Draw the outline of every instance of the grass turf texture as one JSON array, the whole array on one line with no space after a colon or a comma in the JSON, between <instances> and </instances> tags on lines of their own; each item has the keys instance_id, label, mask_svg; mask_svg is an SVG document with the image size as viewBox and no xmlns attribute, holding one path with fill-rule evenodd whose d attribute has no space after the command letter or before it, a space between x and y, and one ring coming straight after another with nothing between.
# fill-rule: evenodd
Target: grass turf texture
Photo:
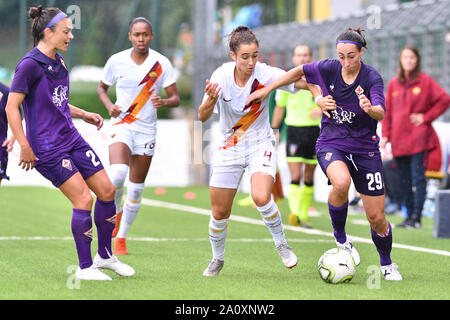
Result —
<instances>
[{"instance_id":1,"label":"grass turf texture","mask_svg":"<svg viewBox=\"0 0 450 320\"><path fill-rule=\"evenodd\" d=\"M321 235L310 235L296 231L286 230L287 239L299 258L299 265L290 271L284 267L270 239L270 234L264 226L230 220L225 265L219 277L203 278L202 273L211 257L211 250L208 238L208 216L159 207L144 205L130 231L128 245L129 255L119 258L134 267L137 274L132 278L122 278L106 270L114 281L102 282L81 281L73 290L73 269L77 262L75 247L70 230L71 208L69 201L56 189L32 187L0 187L0 288L0 299L98 299L207 300L290 300L315 299L450 299L450 274L449 265L450 257L398 248L393 249L392 258L400 267L404 280L400 282L387 282L371 268L380 262L374 244L354 243L361 256L361 263L353 280L348 284L333 285L324 283L318 276L317 262L322 253L335 246L333 237ZM166 195L155 195L155 188L145 188L144 198L210 209L208 190L205 186L185 188L167 188ZM422 230L394 229L394 242L409 245L449 251L450 239L436 239L432 237L432 219L424 218ZM349 235L370 238L369 225L355 224L366 217L361 213L348 216L347 231ZM314 228L331 233L332 229L325 203L312 203L321 216L310 218ZM241 207L235 204L232 215L262 220L255 208ZM287 223L288 205L285 199L278 204L283 215L283 222ZM56 237L56 240L13 240L9 237ZM197 199L187 200L182 197L186 191L194 191ZM399 223L403 218L396 216L389 216L391 223ZM97 245L95 238L92 244L94 256ZM246 195L238 194L236 199L241 199ZM152 241L142 241L149 237L156 239Z\"/></svg>"}]
</instances>

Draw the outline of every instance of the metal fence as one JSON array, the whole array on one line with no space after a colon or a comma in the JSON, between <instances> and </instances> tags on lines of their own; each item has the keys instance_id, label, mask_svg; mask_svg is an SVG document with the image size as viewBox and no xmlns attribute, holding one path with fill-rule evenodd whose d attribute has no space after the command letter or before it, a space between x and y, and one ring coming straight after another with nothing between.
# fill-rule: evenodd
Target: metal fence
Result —
<instances>
[{"instance_id":1,"label":"metal fence","mask_svg":"<svg viewBox=\"0 0 450 320\"><path fill-rule=\"evenodd\" d=\"M351 13L347 16L320 22L298 23L291 23L265 26L254 30L260 42L260 50L267 63L286 69L291 68L291 58L293 50L297 44L306 44L311 47L316 60L336 57L335 40L338 34L350 27L360 27L365 30L368 48L365 52L364 61L378 70L382 76L386 85L396 74L400 51L406 44L415 45L420 51L422 58L422 69L436 80L446 91L450 93L450 0L423 0L418 1L381 7L372 6L367 9ZM215 51L214 64L218 65L230 58L226 55L228 51L221 42ZM450 123L450 109L439 119Z\"/></svg>"}]
</instances>

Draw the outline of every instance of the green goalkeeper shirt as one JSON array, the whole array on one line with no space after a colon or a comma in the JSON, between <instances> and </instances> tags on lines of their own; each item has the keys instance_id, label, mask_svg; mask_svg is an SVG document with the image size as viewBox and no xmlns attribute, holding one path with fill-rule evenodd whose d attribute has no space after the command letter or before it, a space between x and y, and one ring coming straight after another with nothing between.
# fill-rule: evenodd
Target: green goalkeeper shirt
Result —
<instances>
[{"instance_id":1,"label":"green goalkeeper shirt","mask_svg":"<svg viewBox=\"0 0 450 320\"><path fill-rule=\"evenodd\" d=\"M286 91L280 90L276 90L276 105L280 107L286 108L285 124L289 126L299 127L312 126L319 126L321 121L321 117L314 119L310 118L311 111L315 108L321 110L315 103L312 93L308 90L301 90L296 93L290 93Z\"/></svg>"}]
</instances>

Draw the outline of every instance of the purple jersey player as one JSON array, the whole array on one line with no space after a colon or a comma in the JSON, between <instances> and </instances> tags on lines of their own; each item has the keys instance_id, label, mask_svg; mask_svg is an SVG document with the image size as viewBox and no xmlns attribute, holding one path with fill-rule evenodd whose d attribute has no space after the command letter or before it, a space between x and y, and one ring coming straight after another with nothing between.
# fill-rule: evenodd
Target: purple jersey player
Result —
<instances>
[{"instance_id":1,"label":"purple jersey player","mask_svg":"<svg viewBox=\"0 0 450 320\"><path fill-rule=\"evenodd\" d=\"M66 14L55 8L42 9L42 6L30 9L29 14L33 21L32 31L35 47L18 63L11 87L6 109L9 125L21 148L19 165L27 171L34 168L50 181L72 202L73 210L71 226L79 259L79 266L75 274L78 279L87 280L112 280L109 276L101 272L98 268L111 269L122 276L131 276L135 273L132 268L122 263L111 253L111 238L115 218L114 187L110 181L97 155L81 136L73 124L72 117L78 117L100 129L104 121L98 114L90 113L69 104L69 74L61 55L56 51L66 51L69 43L73 38L71 21ZM94 212L94 219L97 229L98 251L93 261L91 254L91 243L93 235L91 212L93 201L90 189L97 195ZM26 124L26 137L23 130L19 108L22 103Z\"/></svg>"},{"instance_id":2,"label":"purple jersey player","mask_svg":"<svg viewBox=\"0 0 450 320\"><path fill-rule=\"evenodd\" d=\"M339 248L349 251L357 265L361 262L359 254L347 237L345 229L348 207L348 193L352 180L362 198L367 218L371 226L372 239L380 256L381 270L386 280L402 281L397 264L392 263L390 255L392 247L392 227L385 217L384 209L385 203L382 164L379 148L379 138L376 133L377 122L383 119L385 111L383 82L379 73L373 68L365 64L361 61L366 45L366 41L360 29L349 29L339 35L336 41L338 60L325 60L304 65L292 69L271 85L255 92L248 101L259 101L265 98L272 90L295 81L305 76L309 86L319 86L326 97L315 95L316 101L326 116L322 118L320 135L316 145L317 160L332 186L328 200L328 205L337 244Z\"/></svg>"},{"instance_id":3,"label":"purple jersey player","mask_svg":"<svg viewBox=\"0 0 450 320\"><path fill-rule=\"evenodd\" d=\"M6 170L8 162L8 152L11 152L14 144L15 140L14 136L11 136L8 140L7 138L8 124L5 109L8 98L9 93L9 89L5 84L0 83L0 184L3 178L9 180L9 178L6 174Z\"/></svg>"}]
</instances>

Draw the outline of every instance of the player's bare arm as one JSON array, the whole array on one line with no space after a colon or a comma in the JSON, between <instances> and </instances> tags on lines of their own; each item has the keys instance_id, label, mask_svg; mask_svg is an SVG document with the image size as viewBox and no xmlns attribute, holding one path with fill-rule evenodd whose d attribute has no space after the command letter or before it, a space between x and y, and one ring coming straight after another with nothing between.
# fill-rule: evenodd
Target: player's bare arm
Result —
<instances>
[{"instance_id":1,"label":"player's bare arm","mask_svg":"<svg viewBox=\"0 0 450 320\"><path fill-rule=\"evenodd\" d=\"M370 101L365 95L361 95L359 98L361 108L372 118L379 121L383 120L385 114L384 110L380 105L374 106L372 105Z\"/></svg>"},{"instance_id":2,"label":"player's bare arm","mask_svg":"<svg viewBox=\"0 0 450 320\"><path fill-rule=\"evenodd\" d=\"M14 136L17 140L21 148L19 166L20 166L27 171L34 168L36 159L38 160L33 151L25 135L22 124L22 120L19 108L24 100L26 95L23 93L10 92L7 105L5 110L7 115L9 125Z\"/></svg>"},{"instance_id":3,"label":"player's bare arm","mask_svg":"<svg viewBox=\"0 0 450 320\"><path fill-rule=\"evenodd\" d=\"M304 74L303 70L303 66L299 66L294 68L290 70L282 76L269 85L261 89L256 91L250 95L247 101L247 105L252 102L259 103L266 99L270 94L274 90L291 83L295 83L295 88L304 88L305 82L301 81Z\"/></svg>"},{"instance_id":4,"label":"player's bare arm","mask_svg":"<svg viewBox=\"0 0 450 320\"><path fill-rule=\"evenodd\" d=\"M203 122L209 119L211 116L214 110L214 108L217 102L221 89L218 83L214 83L209 81L210 80L206 80L206 83L205 92L208 96L208 97L203 104L199 107L198 112L198 116L199 120Z\"/></svg>"},{"instance_id":5,"label":"player's bare arm","mask_svg":"<svg viewBox=\"0 0 450 320\"><path fill-rule=\"evenodd\" d=\"M74 118L79 118L88 123L96 126L99 131L103 125L103 119L99 114L88 112L84 110L69 104L69 107L71 112L71 116Z\"/></svg>"},{"instance_id":6,"label":"player's bare arm","mask_svg":"<svg viewBox=\"0 0 450 320\"><path fill-rule=\"evenodd\" d=\"M165 87L166 94L167 92L168 97L167 99L163 99L158 95L154 95L151 97L151 101L153 105L154 108L158 109L164 107L175 107L179 106L180 102L180 100L177 89L176 84L173 84L166 88Z\"/></svg>"},{"instance_id":7,"label":"player's bare arm","mask_svg":"<svg viewBox=\"0 0 450 320\"><path fill-rule=\"evenodd\" d=\"M110 97L109 99L108 92L109 86L104 83L101 80L98 86L97 93L101 102L103 103L108 111L110 116L114 118L118 117L119 116L121 112L120 107L111 102Z\"/></svg>"}]
</instances>

